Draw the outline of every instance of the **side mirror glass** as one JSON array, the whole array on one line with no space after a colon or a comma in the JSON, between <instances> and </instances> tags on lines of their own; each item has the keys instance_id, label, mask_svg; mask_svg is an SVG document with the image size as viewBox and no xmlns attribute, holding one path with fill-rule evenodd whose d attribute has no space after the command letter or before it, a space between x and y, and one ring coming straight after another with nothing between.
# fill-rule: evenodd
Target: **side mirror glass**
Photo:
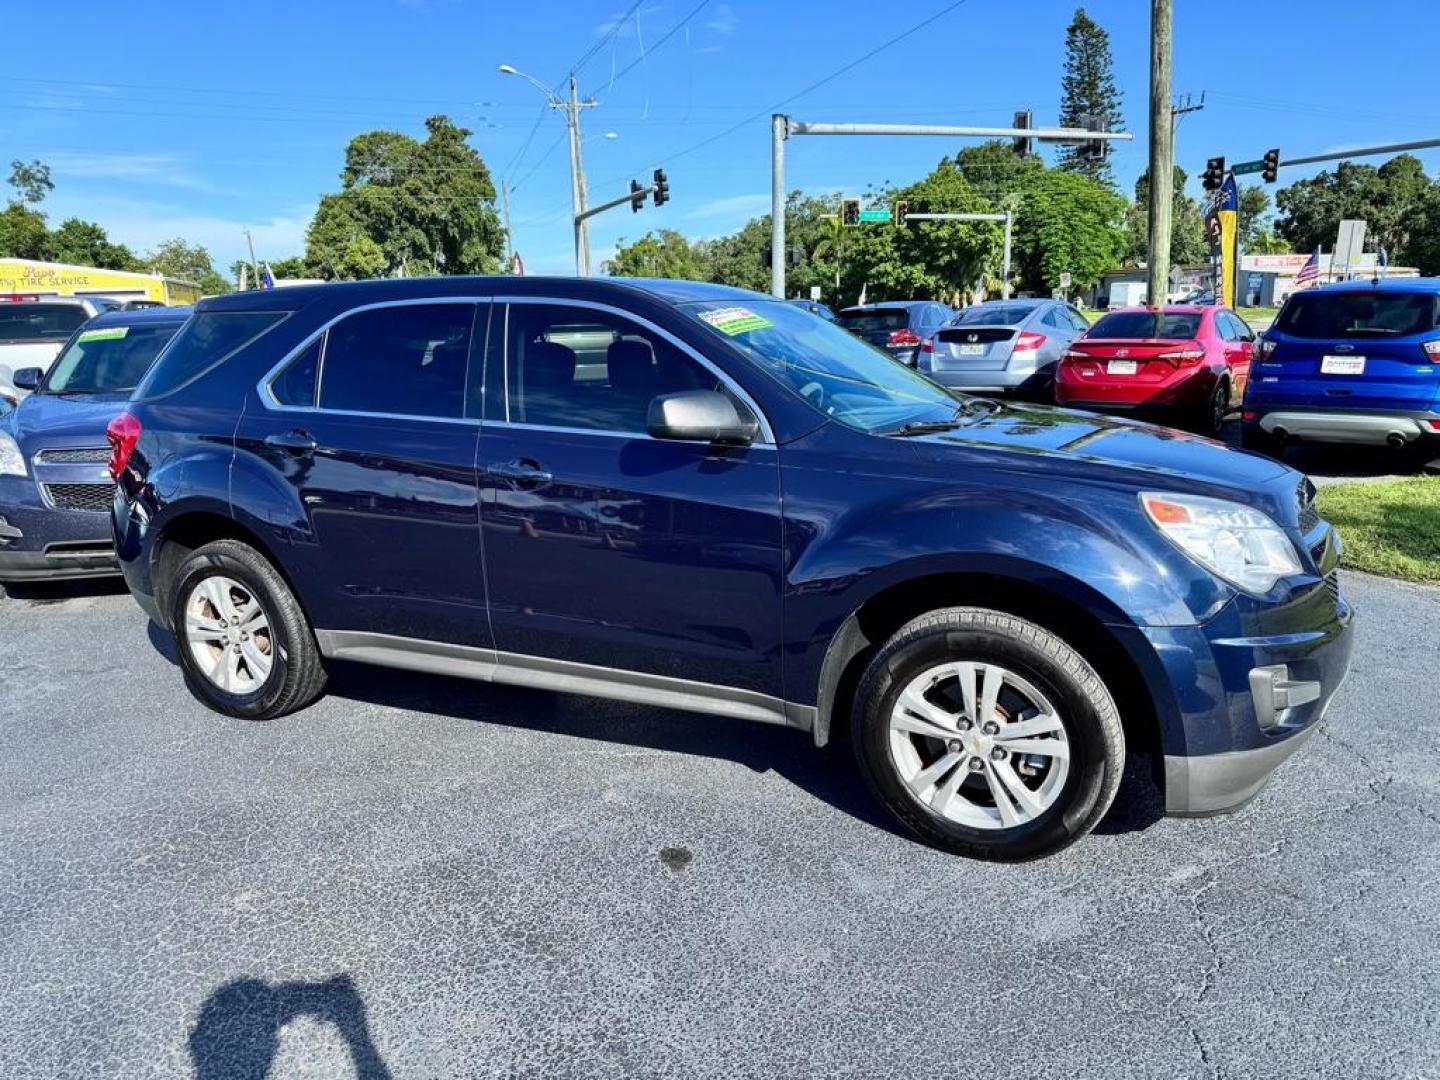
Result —
<instances>
[{"instance_id":1,"label":"side mirror glass","mask_svg":"<svg viewBox=\"0 0 1440 1080\"><path fill-rule=\"evenodd\" d=\"M714 390L693 390L656 396L649 406L647 427L650 435L657 439L702 442L721 445L744 446L751 444L758 435L759 425L755 417L743 416L730 397Z\"/></svg>"},{"instance_id":2,"label":"side mirror glass","mask_svg":"<svg viewBox=\"0 0 1440 1080\"><path fill-rule=\"evenodd\" d=\"M32 366L15 370L12 377L12 383L17 390L32 391L38 387L45 373L42 368Z\"/></svg>"}]
</instances>

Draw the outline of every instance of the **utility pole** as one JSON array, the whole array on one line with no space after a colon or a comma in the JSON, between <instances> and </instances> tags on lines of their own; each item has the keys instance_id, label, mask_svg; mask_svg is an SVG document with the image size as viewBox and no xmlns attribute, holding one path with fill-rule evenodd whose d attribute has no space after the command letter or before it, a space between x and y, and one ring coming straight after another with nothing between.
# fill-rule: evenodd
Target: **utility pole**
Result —
<instances>
[{"instance_id":1,"label":"utility pole","mask_svg":"<svg viewBox=\"0 0 1440 1080\"><path fill-rule=\"evenodd\" d=\"M1152 306L1163 305L1168 297L1173 201L1173 124L1171 97L1172 32L1172 0L1152 0L1149 131L1149 185L1147 303Z\"/></svg>"},{"instance_id":2,"label":"utility pole","mask_svg":"<svg viewBox=\"0 0 1440 1080\"><path fill-rule=\"evenodd\" d=\"M506 272L513 270L514 252L513 238L508 197L508 182L502 179L501 186L503 218L505 235L506 251Z\"/></svg>"},{"instance_id":3,"label":"utility pole","mask_svg":"<svg viewBox=\"0 0 1440 1080\"><path fill-rule=\"evenodd\" d=\"M258 286L261 280L258 269L258 264L256 260L252 235L247 226L242 230L247 240L253 277Z\"/></svg>"},{"instance_id":4,"label":"utility pole","mask_svg":"<svg viewBox=\"0 0 1440 1080\"><path fill-rule=\"evenodd\" d=\"M772 237L771 242L771 294L784 299L786 267L783 254L785 250L786 238L784 175L784 142L789 136L789 122L787 117L778 113L772 115L772 175L771 208Z\"/></svg>"},{"instance_id":5,"label":"utility pole","mask_svg":"<svg viewBox=\"0 0 1440 1080\"><path fill-rule=\"evenodd\" d=\"M1202 91L1199 102L1194 102L1190 94L1186 94L1183 100L1172 104L1170 111L1171 117L1171 134L1173 143L1174 134L1179 121L1182 116L1191 113L1202 111L1205 107L1205 92Z\"/></svg>"},{"instance_id":6,"label":"utility pole","mask_svg":"<svg viewBox=\"0 0 1440 1080\"><path fill-rule=\"evenodd\" d=\"M588 221L585 215L587 194L581 157L580 108L593 103L579 101L576 74L572 72L569 78L569 100L565 103L569 133L572 180L572 201L574 209L576 258L577 274L582 277L590 275L590 258Z\"/></svg>"}]
</instances>

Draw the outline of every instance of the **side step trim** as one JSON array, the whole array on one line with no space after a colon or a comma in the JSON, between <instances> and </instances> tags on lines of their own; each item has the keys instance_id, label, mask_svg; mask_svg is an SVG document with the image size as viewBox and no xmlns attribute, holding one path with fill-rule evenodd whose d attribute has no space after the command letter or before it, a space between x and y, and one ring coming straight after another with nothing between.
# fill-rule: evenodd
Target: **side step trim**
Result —
<instances>
[{"instance_id":1,"label":"side step trim","mask_svg":"<svg viewBox=\"0 0 1440 1080\"><path fill-rule=\"evenodd\" d=\"M795 704L757 691L562 660L496 651L491 649L361 631L316 630L317 642L324 657L408 670L590 696L750 720L812 731L817 708Z\"/></svg>"}]
</instances>

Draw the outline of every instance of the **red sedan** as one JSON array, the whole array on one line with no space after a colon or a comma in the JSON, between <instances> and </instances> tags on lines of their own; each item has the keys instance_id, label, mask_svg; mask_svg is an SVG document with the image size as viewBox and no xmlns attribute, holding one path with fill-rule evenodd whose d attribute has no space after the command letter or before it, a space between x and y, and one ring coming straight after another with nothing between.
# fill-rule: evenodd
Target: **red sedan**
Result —
<instances>
[{"instance_id":1,"label":"red sedan","mask_svg":"<svg viewBox=\"0 0 1440 1080\"><path fill-rule=\"evenodd\" d=\"M1208 434L1217 432L1226 413L1241 400L1249 374L1255 334L1228 309L1210 306L1119 309L1100 318L1063 356L1057 370L1055 389L1057 403L1085 407L1150 411L1165 423L1193 428Z\"/></svg>"}]
</instances>

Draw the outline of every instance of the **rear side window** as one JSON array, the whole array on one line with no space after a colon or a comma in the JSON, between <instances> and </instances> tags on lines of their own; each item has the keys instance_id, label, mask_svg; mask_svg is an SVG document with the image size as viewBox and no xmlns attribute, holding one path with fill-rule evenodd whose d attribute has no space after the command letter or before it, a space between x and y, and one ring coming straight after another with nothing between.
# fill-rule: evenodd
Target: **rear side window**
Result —
<instances>
[{"instance_id":1,"label":"rear side window","mask_svg":"<svg viewBox=\"0 0 1440 1080\"><path fill-rule=\"evenodd\" d=\"M1098 339L1177 339L1194 338L1198 333L1202 317L1199 313L1178 313L1142 311L1108 313L1090 328L1089 336Z\"/></svg>"},{"instance_id":2,"label":"rear side window","mask_svg":"<svg viewBox=\"0 0 1440 1080\"><path fill-rule=\"evenodd\" d=\"M864 332L903 329L909 326L909 311L903 308L841 312L837 320L842 327L853 332Z\"/></svg>"},{"instance_id":3,"label":"rear side window","mask_svg":"<svg viewBox=\"0 0 1440 1080\"><path fill-rule=\"evenodd\" d=\"M285 316L284 312L220 312L198 312L187 321L164 351L137 391L138 398L156 397L169 393L214 367L270 329Z\"/></svg>"},{"instance_id":4,"label":"rear side window","mask_svg":"<svg viewBox=\"0 0 1440 1080\"><path fill-rule=\"evenodd\" d=\"M1437 297L1428 293L1380 292L1336 292L1297 295L1291 298L1277 320L1276 328L1289 335L1304 338L1366 338L1415 335L1437 328Z\"/></svg>"},{"instance_id":5,"label":"rear side window","mask_svg":"<svg viewBox=\"0 0 1440 1080\"><path fill-rule=\"evenodd\" d=\"M53 342L62 343L90 317L85 309L78 304L48 304L47 303L21 302L0 304L0 343L8 344Z\"/></svg>"},{"instance_id":6,"label":"rear side window","mask_svg":"<svg viewBox=\"0 0 1440 1080\"><path fill-rule=\"evenodd\" d=\"M471 303L402 304L358 312L338 322L328 330L319 396L321 409L452 419L464 418L471 330L477 308Z\"/></svg>"}]
</instances>

